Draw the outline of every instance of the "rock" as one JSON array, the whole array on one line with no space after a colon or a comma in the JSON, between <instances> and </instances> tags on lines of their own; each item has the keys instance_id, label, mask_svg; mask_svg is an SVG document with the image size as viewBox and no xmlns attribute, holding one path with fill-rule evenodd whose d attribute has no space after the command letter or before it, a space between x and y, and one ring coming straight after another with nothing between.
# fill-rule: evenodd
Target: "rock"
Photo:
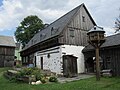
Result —
<instances>
[{"instance_id":1,"label":"rock","mask_svg":"<svg viewBox=\"0 0 120 90\"><path fill-rule=\"evenodd\" d=\"M36 85L43 83L39 80L40 81L36 81Z\"/></svg>"},{"instance_id":2,"label":"rock","mask_svg":"<svg viewBox=\"0 0 120 90\"><path fill-rule=\"evenodd\" d=\"M31 82L32 85L35 85L37 83L35 82Z\"/></svg>"}]
</instances>

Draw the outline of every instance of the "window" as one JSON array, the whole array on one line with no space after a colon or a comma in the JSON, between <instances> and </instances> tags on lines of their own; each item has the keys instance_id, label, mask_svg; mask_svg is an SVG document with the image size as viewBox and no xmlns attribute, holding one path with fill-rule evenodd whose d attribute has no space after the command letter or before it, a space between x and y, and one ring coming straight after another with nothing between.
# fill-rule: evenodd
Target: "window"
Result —
<instances>
[{"instance_id":1,"label":"window","mask_svg":"<svg viewBox=\"0 0 120 90\"><path fill-rule=\"evenodd\" d=\"M85 16L82 16L82 21L85 22Z\"/></svg>"},{"instance_id":2,"label":"window","mask_svg":"<svg viewBox=\"0 0 120 90\"><path fill-rule=\"evenodd\" d=\"M34 40L33 41L32 39L31 44L34 44Z\"/></svg>"},{"instance_id":3,"label":"window","mask_svg":"<svg viewBox=\"0 0 120 90\"><path fill-rule=\"evenodd\" d=\"M47 34L43 33L41 34L40 35L40 40L44 39L46 36L46 35Z\"/></svg>"},{"instance_id":4,"label":"window","mask_svg":"<svg viewBox=\"0 0 120 90\"><path fill-rule=\"evenodd\" d=\"M70 30L70 37L74 37L74 30Z\"/></svg>"},{"instance_id":5,"label":"window","mask_svg":"<svg viewBox=\"0 0 120 90\"><path fill-rule=\"evenodd\" d=\"M34 43L38 42L36 41L38 40L34 40Z\"/></svg>"},{"instance_id":6,"label":"window","mask_svg":"<svg viewBox=\"0 0 120 90\"><path fill-rule=\"evenodd\" d=\"M53 35L57 33L59 28L53 27L51 29L51 35Z\"/></svg>"}]
</instances>

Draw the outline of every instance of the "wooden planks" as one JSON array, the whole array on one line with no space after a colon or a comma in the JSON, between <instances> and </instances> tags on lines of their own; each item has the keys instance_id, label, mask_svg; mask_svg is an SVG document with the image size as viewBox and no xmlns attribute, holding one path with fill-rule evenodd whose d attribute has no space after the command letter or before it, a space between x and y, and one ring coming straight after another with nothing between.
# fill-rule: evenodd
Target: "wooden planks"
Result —
<instances>
[{"instance_id":1,"label":"wooden planks","mask_svg":"<svg viewBox=\"0 0 120 90\"><path fill-rule=\"evenodd\" d=\"M70 45L74 45L85 46L87 42L87 31L89 31L94 25L94 24L88 14L84 8L85 7L81 8L71 20L69 24L67 26L62 33L62 37L59 38L59 43L67 44ZM70 31L73 30L74 32L74 36L71 37L70 35ZM84 21L82 20L83 18L83 16L85 20Z\"/></svg>"}]
</instances>

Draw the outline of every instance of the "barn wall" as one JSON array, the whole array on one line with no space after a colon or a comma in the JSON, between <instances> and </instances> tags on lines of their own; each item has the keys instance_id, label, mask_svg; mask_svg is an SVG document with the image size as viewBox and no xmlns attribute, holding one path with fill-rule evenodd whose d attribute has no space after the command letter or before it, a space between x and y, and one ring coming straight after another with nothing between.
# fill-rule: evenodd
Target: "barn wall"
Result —
<instances>
[{"instance_id":1,"label":"barn wall","mask_svg":"<svg viewBox=\"0 0 120 90\"><path fill-rule=\"evenodd\" d=\"M120 52L120 47L116 48L118 47L114 47L112 48L106 48L101 50L100 53L104 61L105 68L109 68L108 66L109 64L111 69L112 69L115 76L120 76L120 54L119 50Z\"/></svg>"},{"instance_id":2,"label":"barn wall","mask_svg":"<svg viewBox=\"0 0 120 90\"><path fill-rule=\"evenodd\" d=\"M114 47L111 48L109 47L105 48L101 48L100 51L100 57L102 58L103 62L103 69L112 69L113 71L113 75L116 76L120 76L120 54L119 50L120 52L120 47L116 47L118 46ZM89 57L95 57L95 52L91 51L86 51L88 52L84 52L84 55L86 61Z\"/></svg>"},{"instance_id":3,"label":"barn wall","mask_svg":"<svg viewBox=\"0 0 120 90\"><path fill-rule=\"evenodd\" d=\"M14 64L14 60L15 48L13 47L0 47L0 67L4 67L5 65L5 67L9 66L13 66Z\"/></svg>"}]
</instances>

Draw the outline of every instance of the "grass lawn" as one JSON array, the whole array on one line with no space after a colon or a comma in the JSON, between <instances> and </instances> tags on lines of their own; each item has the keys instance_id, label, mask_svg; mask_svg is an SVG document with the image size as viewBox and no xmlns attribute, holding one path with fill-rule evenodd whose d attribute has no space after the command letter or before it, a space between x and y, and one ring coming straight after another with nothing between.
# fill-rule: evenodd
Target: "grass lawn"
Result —
<instances>
[{"instance_id":1,"label":"grass lawn","mask_svg":"<svg viewBox=\"0 0 120 90\"><path fill-rule=\"evenodd\" d=\"M31 85L24 83L19 83L11 82L3 77L3 71L7 70L5 69L7 68L0 68L0 90L120 90L120 77L106 78L102 78L100 79L102 80L97 82L95 78L96 77L87 79L75 81L62 84L58 83L48 84L32 85Z\"/></svg>"}]
</instances>

